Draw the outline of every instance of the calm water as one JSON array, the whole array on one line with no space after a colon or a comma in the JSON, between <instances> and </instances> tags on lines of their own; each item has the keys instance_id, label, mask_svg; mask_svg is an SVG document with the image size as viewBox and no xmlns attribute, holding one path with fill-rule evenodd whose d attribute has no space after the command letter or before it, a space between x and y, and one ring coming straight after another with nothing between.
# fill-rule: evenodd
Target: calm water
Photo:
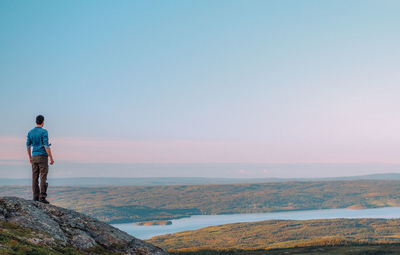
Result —
<instances>
[{"instance_id":1,"label":"calm water","mask_svg":"<svg viewBox=\"0 0 400 255\"><path fill-rule=\"evenodd\" d=\"M190 230L194 230L209 226L219 225L232 223L245 222L250 222L275 219L291 219L296 220L319 219L344 218L399 218L400 212L400 207L386 207L384 208L355 210L347 209L331 209L317 210L289 211L268 213L246 214L209 215L196 215L186 218L171 220L173 225L161 226L136 226L135 223L114 224L112 225L140 239L148 239L154 236L173 233Z\"/></svg>"}]
</instances>

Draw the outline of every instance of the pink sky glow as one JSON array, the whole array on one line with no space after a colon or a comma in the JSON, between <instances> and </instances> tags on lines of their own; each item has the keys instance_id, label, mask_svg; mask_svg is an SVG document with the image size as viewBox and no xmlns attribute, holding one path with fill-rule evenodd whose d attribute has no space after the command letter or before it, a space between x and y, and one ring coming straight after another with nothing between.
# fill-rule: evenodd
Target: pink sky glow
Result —
<instances>
[{"instance_id":1,"label":"pink sky glow","mask_svg":"<svg viewBox=\"0 0 400 255\"><path fill-rule=\"evenodd\" d=\"M396 142L382 144L352 143L344 144L340 141L334 142L319 141L311 140L307 143L264 142L259 141L249 142L236 141L178 140L144 141L83 138L75 137L56 137L51 139L53 153L56 160L87 163L234 163L238 162L245 163L373 163L400 163L400 159L395 152L399 149ZM25 147L25 138L9 136L0 136L0 160L22 160L27 159Z\"/></svg>"}]
</instances>

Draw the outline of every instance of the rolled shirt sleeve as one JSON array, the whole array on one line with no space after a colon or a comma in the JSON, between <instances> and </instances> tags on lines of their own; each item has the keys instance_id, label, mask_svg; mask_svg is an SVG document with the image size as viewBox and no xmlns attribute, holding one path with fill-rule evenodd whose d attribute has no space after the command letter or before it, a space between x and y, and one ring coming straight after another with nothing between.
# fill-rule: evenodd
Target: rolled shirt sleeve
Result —
<instances>
[{"instance_id":1,"label":"rolled shirt sleeve","mask_svg":"<svg viewBox=\"0 0 400 255\"><path fill-rule=\"evenodd\" d=\"M43 146L47 149L49 148L51 144L49 144L48 137L48 133L46 130L43 135Z\"/></svg>"}]
</instances>

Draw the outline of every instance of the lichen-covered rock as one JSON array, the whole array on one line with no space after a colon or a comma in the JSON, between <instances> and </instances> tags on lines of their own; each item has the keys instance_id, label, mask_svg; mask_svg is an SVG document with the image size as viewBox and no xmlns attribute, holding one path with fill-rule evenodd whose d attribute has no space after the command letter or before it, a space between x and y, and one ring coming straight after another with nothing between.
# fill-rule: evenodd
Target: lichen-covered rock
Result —
<instances>
[{"instance_id":1,"label":"lichen-covered rock","mask_svg":"<svg viewBox=\"0 0 400 255\"><path fill-rule=\"evenodd\" d=\"M29 228L49 234L58 243L66 247L73 247L83 251L89 251L93 255L93 248L99 246L111 252L120 252L124 254L149 254L162 255L167 253L161 249L143 241L133 237L128 234L105 223L80 213L52 205L50 205L15 197L2 197L0 200L0 220L2 220L15 223L22 227Z\"/></svg>"}]
</instances>

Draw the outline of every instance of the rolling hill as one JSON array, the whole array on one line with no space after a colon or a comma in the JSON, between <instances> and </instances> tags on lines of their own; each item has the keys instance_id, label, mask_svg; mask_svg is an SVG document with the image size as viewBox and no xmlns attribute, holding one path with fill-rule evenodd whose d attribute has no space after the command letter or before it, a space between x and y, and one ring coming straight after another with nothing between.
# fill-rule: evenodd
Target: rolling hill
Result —
<instances>
[{"instance_id":1,"label":"rolling hill","mask_svg":"<svg viewBox=\"0 0 400 255\"><path fill-rule=\"evenodd\" d=\"M185 254L222 254L230 252L239 254L252 252L256 253L268 250L276 252L280 250L282 254L298 254L299 248L303 249L307 248L309 252L317 247L322 248L327 252L332 252L339 249L350 251L352 246L362 250L375 249L370 247L383 245L400 252L400 219L330 219L328 220L306 220L302 221L294 220L274 220L246 223L239 223L208 227L193 231L188 231L160 236L153 237L148 241L163 248L172 253ZM364 253L367 254L376 254L374 253Z\"/></svg>"},{"instance_id":2,"label":"rolling hill","mask_svg":"<svg viewBox=\"0 0 400 255\"><path fill-rule=\"evenodd\" d=\"M351 180L349 181L323 181L301 182L277 182L250 184L198 185L139 186L93 187L61 187L49 186L49 200L56 205L75 210L109 223L132 222L150 220L166 220L194 215L208 214L255 213L289 210L303 210L341 208L371 208L395 206L400 206L400 180ZM31 199L31 186L0 186L0 196L16 196Z\"/></svg>"}]
</instances>

